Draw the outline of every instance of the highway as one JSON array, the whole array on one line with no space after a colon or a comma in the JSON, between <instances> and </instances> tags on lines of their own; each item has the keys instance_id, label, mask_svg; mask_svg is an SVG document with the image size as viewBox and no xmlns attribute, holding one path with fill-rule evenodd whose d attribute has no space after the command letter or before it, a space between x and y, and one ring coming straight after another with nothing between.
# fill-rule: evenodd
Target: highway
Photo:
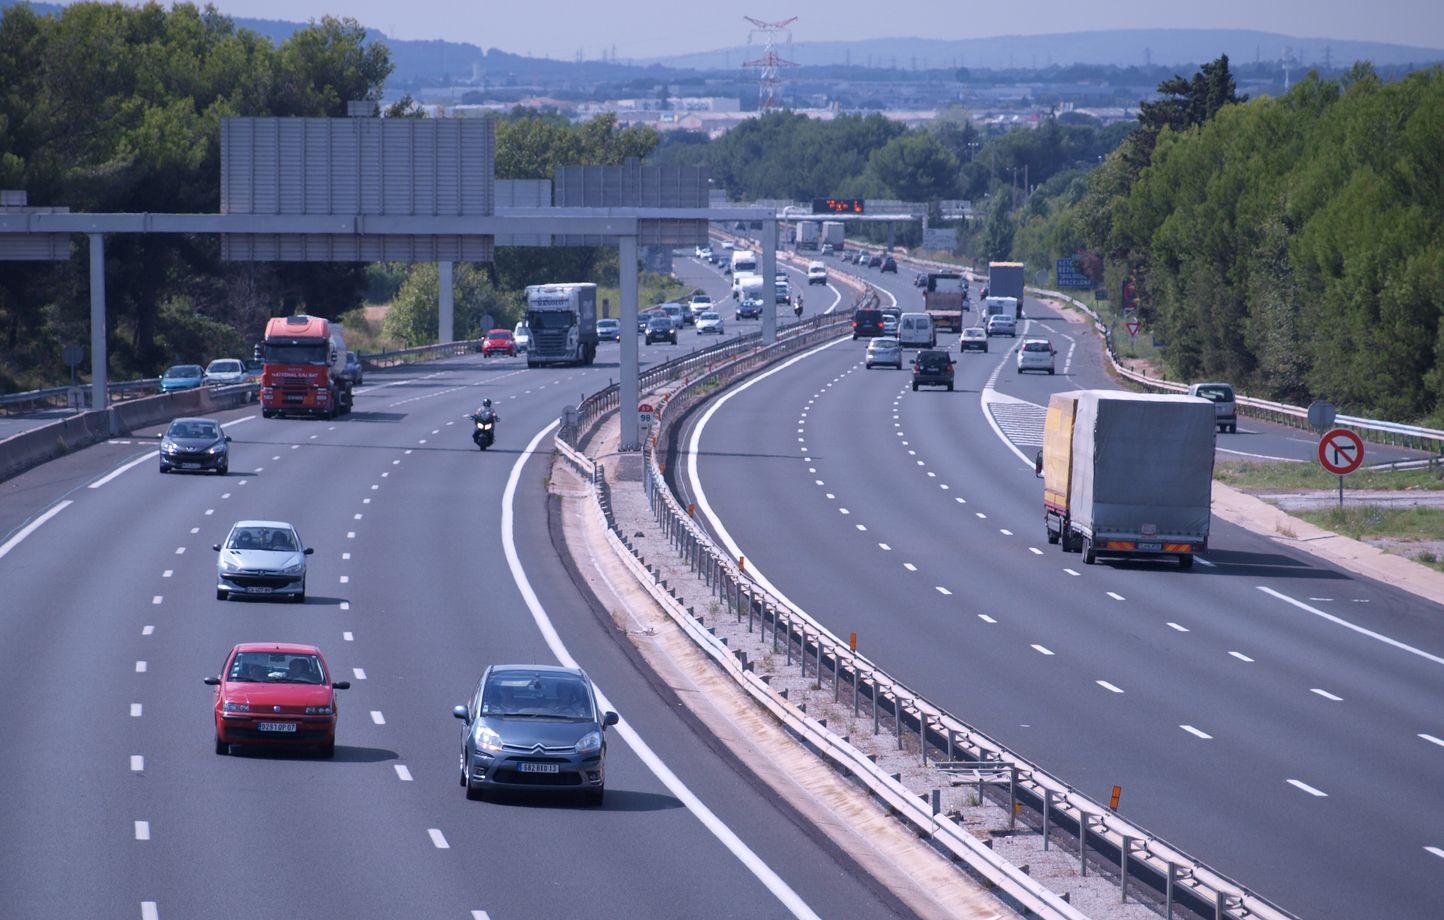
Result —
<instances>
[{"instance_id":1,"label":"highway","mask_svg":"<svg viewBox=\"0 0 1444 920\"><path fill-rule=\"evenodd\" d=\"M1169 564L1121 563L1090 566L1044 541L1040 481L1031 468L1049 392L1108 385L1099 348L1084 329L1030 300L1023 335L1047 335L1059 348L1059 375L1017 375L1004 338L987 354L956 354L956 335L941 336L957 356L957 392L911 390L909 373L862 367L864 343L840 339L723 395L692 415L684 463L670 462L685 498L712 512L712 531L764 582L838 634L858 633L860 651L934 701L1101 802L1118 783L1124 815L1303 917L1434 918L1444 900L1444 833L1438 822L1444 769L1444 633L1440 605L1350 574L1215 519L1209 551L1191 573ZM1219 454L1307 458L1316 442L1306 434L1246 419L1236 435L1219 435ZM868 273L908 310L921 300L909 278Z\"/></svg>"},{"instance_id":2,"label":"highway","mask_svg":"<svg viewBox=\"0 0 1444 920\"><path fill-rule=\"evenodd\" d=\"M563 408L617 376L617 344L605 344L593 368L527 370L524 359L467 357L368 374L353 413L336 420L262 420L254 407L220 417L234 439L230 475L157 475L154 430L80 451L6 482L0 490L0 641L9 653L0 686L16 715L0 756L7 791L0 814L11 842L0 856L0 915L18 917L140 917L299 916L510 918L581 915L643 917L907 916L899 902L794 813L696 725L672 692L645 673L607 615L579 590L554 548L555 504L546 497L549 430ZM598 810L567 800L510 796L468 803L458 785L459 727L451 715L489 662L557 662L560 647L590 672L623 721L610 735L607 799ZM320 645L344 690L335 760L241 748L229 757L213 753L209 676L217 673L232 643L256 639ZM313 547L305 605L215 600L213 550L233 521L253 517L289 519ZM465 416L487 395L501 412L499 444L482 454L469 441ZM644 366L677 355L696 338L688 326L682 345L643 347ZM721 276L697 271L696 282L722 296ZM553 625L561 646L547 644L540 623Z\"/></svg>"}]
</instances>

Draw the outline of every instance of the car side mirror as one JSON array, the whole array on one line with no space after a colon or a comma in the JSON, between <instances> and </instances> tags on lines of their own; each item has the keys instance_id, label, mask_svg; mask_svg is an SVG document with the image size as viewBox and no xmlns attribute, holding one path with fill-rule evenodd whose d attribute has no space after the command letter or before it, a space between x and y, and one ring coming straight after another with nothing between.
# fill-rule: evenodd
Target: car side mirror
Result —
<instances>
[{"instance_id":1,"label":"car side mirror","mask_svg":"<svg viewBox=\"0 0 1444 920\"><path fill-rule=\"evenodd\" d=\"M312 555L314 552L314 547L310 547L308 546L302 550L304 555Z\"/></svg>"},{"instance_id":2,"label":"car side mirror","mask_svg":"<svg viewBox=\"0 0 1444 920\"><path fill-rule=\"evenodd\" d=\"M351 682L348 680L343 680L341 681L334 681L331 685L333 689L340 690L347 690L351 688Z\"/></svg>"},{"instance_id":3,"label":"car side mirror","mask_svg":"<svg viewBox=\"0 0 1444 920\"><path fill-rule=\"evenodd\" d=\"M230 443L232 440L231 436L227 435L224 438L225 442Z\"/></svg>"},{"instance_id":4,"label":"car side mirror","mask_svg":"<svg viewBox=\"0 0 1444 920\"><path fill-rule=\"evenodd\" d=\"M468 723L470 722L468 708L463 705L458 705L453 707L453 716L456 718Z\"/></svg>"},{"instance_id":5,"label":"car side mirror","mask_svg":"<svg viewBox=\"0 0 1444 920\"><path fill-rule=\"evenodd\" d=\"M1035 476L1041 476L1043 471L1043 453L1040 448L1035 455Z\"/></svg>"},{"instance_id":6,"label":"car side mirror","mask_svg":"<svg viewBox=\"0 0 1444 920\"><path fill-rule=\"evenodd\" d=\"M212 544L213 550L219 552L222 546L218 543Z\"/></svg>"},{"instance_id":7,"label":"car side mirror","mask_svg":"<svg viewBox=\"0 0 1444 920\"><path fill-rule=\"evenodd\" d=\"M608 711L604 713L603 722L603 726L604 728L616 725L620 722L619 715L613 711Z\"/></svg>"},{"instance_id":8,"label":"car side mirror","mask_svg":"<svg viewBox=\"0 0 1444 920\"><path fill-rule=\"evenodd\" d=\"M203 679L204 684L211 686L218 686L221 682L221 678L218 676L210 676Z\"/></svg>"}]
</instances>

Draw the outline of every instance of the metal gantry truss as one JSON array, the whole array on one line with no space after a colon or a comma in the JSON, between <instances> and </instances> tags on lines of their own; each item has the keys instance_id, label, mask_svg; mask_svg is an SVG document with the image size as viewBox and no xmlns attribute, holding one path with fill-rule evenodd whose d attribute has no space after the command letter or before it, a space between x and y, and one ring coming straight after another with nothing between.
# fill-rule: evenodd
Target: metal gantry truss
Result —
<instances>
[{"instance_id":1,"label":"metal gantry truss","mask_svg":"<svg viewBox=\"0 0 1444 920\"><path fill-rule=\"evenodd\" d=\"M779 36L783 36L780 44L791 45L791 24L797 21L798 17L794 16L778 22L766 22L750 16L743 16L753 27L749 33L749 46L760 32L765 43L762 57L743 62L743 68L758 68L760 72L758 106L759 112L780 110L784 107L782 98L780 68L799 66L794 62L778 55Z\"/></svg>"}]
</instances>

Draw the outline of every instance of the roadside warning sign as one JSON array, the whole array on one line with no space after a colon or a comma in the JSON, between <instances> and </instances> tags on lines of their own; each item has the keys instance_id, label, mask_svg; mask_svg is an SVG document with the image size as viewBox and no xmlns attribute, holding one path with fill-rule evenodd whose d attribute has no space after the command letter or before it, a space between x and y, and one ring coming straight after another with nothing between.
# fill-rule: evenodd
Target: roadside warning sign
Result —
<instances>
[{"instance_id":1,"label":"roadside warning sign","mask_svg":"<svg viewBox=\"0 0 1444 920\"><path fill-rule=\"evenodd\" d=\"M638 407L638 413L639 425L641 428L648 429L652 426L654 419L654 407L648 403L641 403Z\"/></svg>"},{"instance_id":2,"label":"roadside warning sign","mask_svg":"<svg viewBox=\"0 0 1444 920\"><path fill-rule=\"evenodd\" d=\"M1341 476L1354 471L1362 464L1364 456L1364 445L1361 438L1354 432L1347 429L1337 428L1324 433L1320 440L1318 448L1318 457L1321 464L1327 471Z\"/></svg>"},{"instance_id":3,"label":"roadside warning sign","mask_svg":"<svg viewBox=\"0 0 1444 920\"><path fill-rule=\"evenodd\" d=\"M1130 337L1135 337L1140 329L1140 322L1136 320L1131 320L1126 323L1126 327L1129 333Z\"/></svg>"}]
</instances>

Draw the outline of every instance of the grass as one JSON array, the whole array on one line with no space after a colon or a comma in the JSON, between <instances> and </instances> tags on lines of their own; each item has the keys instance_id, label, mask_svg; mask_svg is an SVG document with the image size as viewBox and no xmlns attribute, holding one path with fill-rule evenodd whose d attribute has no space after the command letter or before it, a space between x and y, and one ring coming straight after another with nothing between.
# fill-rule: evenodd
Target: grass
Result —
<instances>
[{"instance_id":1,"label":"grass","mask_svg":"<svg viewBox=\"0 0 1444 920\"><path fill-rule=\"evenodd\" d=\"M1444 509L1428 507L1394 508L1370 505L1361 505L1323 510L1294 512L1294 515L1331 531L1358 540L1368 537L1384 537L1407 541L1444 541Z\"/></svg>"},{"instance_id":2,"label":"grass","mask_svg":"<svg viewBox=\"0 0 1444 920\"><path fill-rule=\"evenodd\" d=\"M1315 463L1266 462L1229 460L1217 462L1214 469L1214 479L1241 490L1266 491L1337 490L1338 477L1325 471ZM1393 471L1385 470L1360 470L1345 477L1345 489L1394 490L1444 490L1444 469L1429 469Z\"/></svg>"}]
</instances>

